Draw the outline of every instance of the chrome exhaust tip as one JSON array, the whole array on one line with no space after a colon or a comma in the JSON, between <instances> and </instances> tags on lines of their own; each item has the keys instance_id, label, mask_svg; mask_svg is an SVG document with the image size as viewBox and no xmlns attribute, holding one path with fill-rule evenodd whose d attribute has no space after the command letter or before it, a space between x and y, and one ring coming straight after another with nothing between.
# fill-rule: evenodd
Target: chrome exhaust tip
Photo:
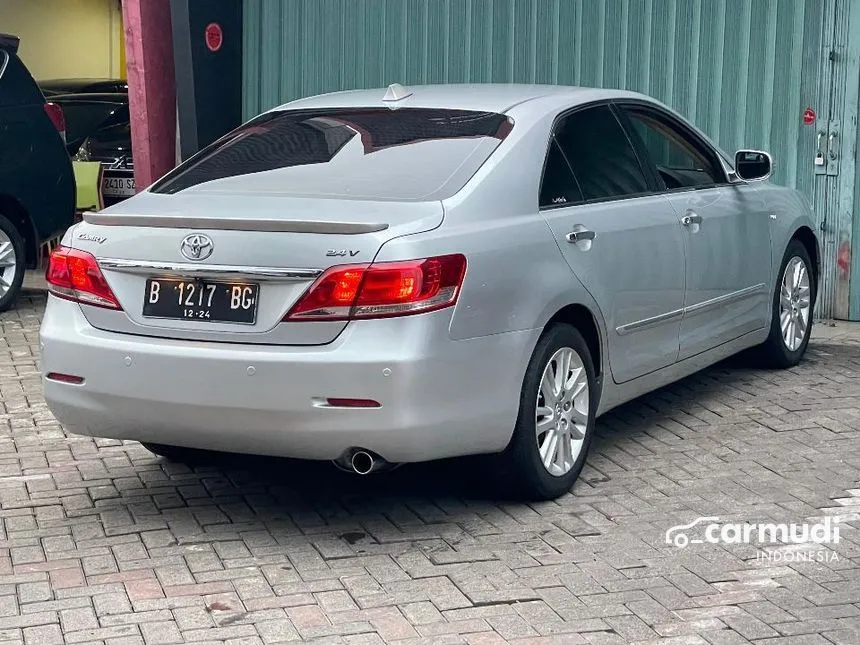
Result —
<instances>
[{"instance_id":1,"label":"chrome exhaust tip","mask_svg":"<svg viewBox=\"0 0 860 645\"><path fill-rule=\"evenodd\" d=\"M396 467L372 451L360 448L354 448L346 451L341 457L334 460L334 465L340 469L351 473L364 476L377 471L390 469Z\"/></svg>"},{"instance_id":2,"label":"chrome exhaust tip","mask_svg":"<svg viewBox=\"0 0 860 645\"><path fill-rule=\"evenodd\" d=\"M351 455L350 464L353 472L359 475L366 475L372 472L377 464L377 461L372 454L363 450L357 450Z\"/></svg>"}]
</instances>

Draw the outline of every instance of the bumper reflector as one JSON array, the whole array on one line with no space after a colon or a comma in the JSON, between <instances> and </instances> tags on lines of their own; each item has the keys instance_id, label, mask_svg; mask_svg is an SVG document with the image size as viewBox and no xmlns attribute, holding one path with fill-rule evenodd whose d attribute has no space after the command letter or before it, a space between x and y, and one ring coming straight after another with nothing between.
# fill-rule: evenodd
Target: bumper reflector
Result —
<instances>
[{"instance_id":1,"label":"bumper reflector","mask_svg":"<svg viewBox=\"0 0 860 645\"><path fill-rule=\"evenodd\" d=\"M328 406L333 407L362 408L377 408L382 407L380 403L374 400L366 399L340 398L327 398L326 402Z\"/></svg>"},{"instance_id":2,"label":"bumper reflector","mask_svg":"<svg viewBox=\"0 0 860 645\"><path fill-rule=\"evenodd\" d=\"M81 384L84 382L84 378L79 376L53 372L49 372L46 376L46 379L64 383L73 384Z\"/></svg>"}]
</instances>

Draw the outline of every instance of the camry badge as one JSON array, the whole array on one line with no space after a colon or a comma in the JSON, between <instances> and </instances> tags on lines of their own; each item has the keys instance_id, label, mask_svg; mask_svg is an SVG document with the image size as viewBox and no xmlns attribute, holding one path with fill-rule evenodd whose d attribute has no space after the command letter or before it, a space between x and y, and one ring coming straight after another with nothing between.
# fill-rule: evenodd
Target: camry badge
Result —
<instances>
[{"instance_id":1,"label":"camry badge","mask_svg":"<svg viewBox=\"0 0 860 645\"><path fill-rule=\"evenodd\" d=\"M214 249L214 245L210 237L204 234L192 234L185 237L182 241L180 246L180 250L183 256L192 261L201 261L210 257Z\"/></svg>"}]
</instances>

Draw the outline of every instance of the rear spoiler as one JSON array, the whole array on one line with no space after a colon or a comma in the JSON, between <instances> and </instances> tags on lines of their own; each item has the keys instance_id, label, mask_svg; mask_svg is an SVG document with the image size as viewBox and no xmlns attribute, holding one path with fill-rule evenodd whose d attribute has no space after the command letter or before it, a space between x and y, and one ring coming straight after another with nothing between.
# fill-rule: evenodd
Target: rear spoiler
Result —
<instances>
[{"instance_id":1,"label":"rear spoiler","mask_svg":"<svg viewBox=\"0 0 860 645\"><path fill-rule=\"evenodd\" d=\"M390 228L388 223L369 223L303 220L248 218L235 219L199 216L193 217L178 215L148 215L114 214L85 211L82 219L88 223L107 226L133 226L159 228L169 228L279 232L352 235L378 232Z\"/></svg>"},{"instance_id":2,"label":"rear spoiler","mask_svg":"<svg viewBox=\"0 0 860 645\"><path fill-rule=\"evenodd\" d=\"M20 40L17 36L6 34L0 34L0 48L12 54L17 54L18 49Z\"/></svg>"}]
</instances>

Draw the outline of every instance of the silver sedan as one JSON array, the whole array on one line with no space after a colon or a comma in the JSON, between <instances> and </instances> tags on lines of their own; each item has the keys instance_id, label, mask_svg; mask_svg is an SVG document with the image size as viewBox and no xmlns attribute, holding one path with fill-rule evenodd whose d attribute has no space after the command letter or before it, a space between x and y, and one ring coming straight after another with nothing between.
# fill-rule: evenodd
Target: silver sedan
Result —
<instances>
[{"instance_id":1,"label":"silver sedan","mask_svg":"<svg viewBox=\"0 0 860 645\"><path fill-rule=\"evenodd\" d=\"M644 95L622 91L552 86L489 85L393 87L338 93L297 100L256 117L181 164L145 191L70 228L49 262L50 295L41 331L44 392L51 410L71 433L141 441L156 454L181 460L199 449L329 460L360 475L402 463L465 455L487 454L520 493L539 500L568 492L584 464L598 414L743 350L752 350L764 364L782 368L797 365L807 348L819 274L819 249L808 204L797 191L767 183L773 162L766 152L743 149L730 158L680 115Z\"/></svg>"}]
</instances>

